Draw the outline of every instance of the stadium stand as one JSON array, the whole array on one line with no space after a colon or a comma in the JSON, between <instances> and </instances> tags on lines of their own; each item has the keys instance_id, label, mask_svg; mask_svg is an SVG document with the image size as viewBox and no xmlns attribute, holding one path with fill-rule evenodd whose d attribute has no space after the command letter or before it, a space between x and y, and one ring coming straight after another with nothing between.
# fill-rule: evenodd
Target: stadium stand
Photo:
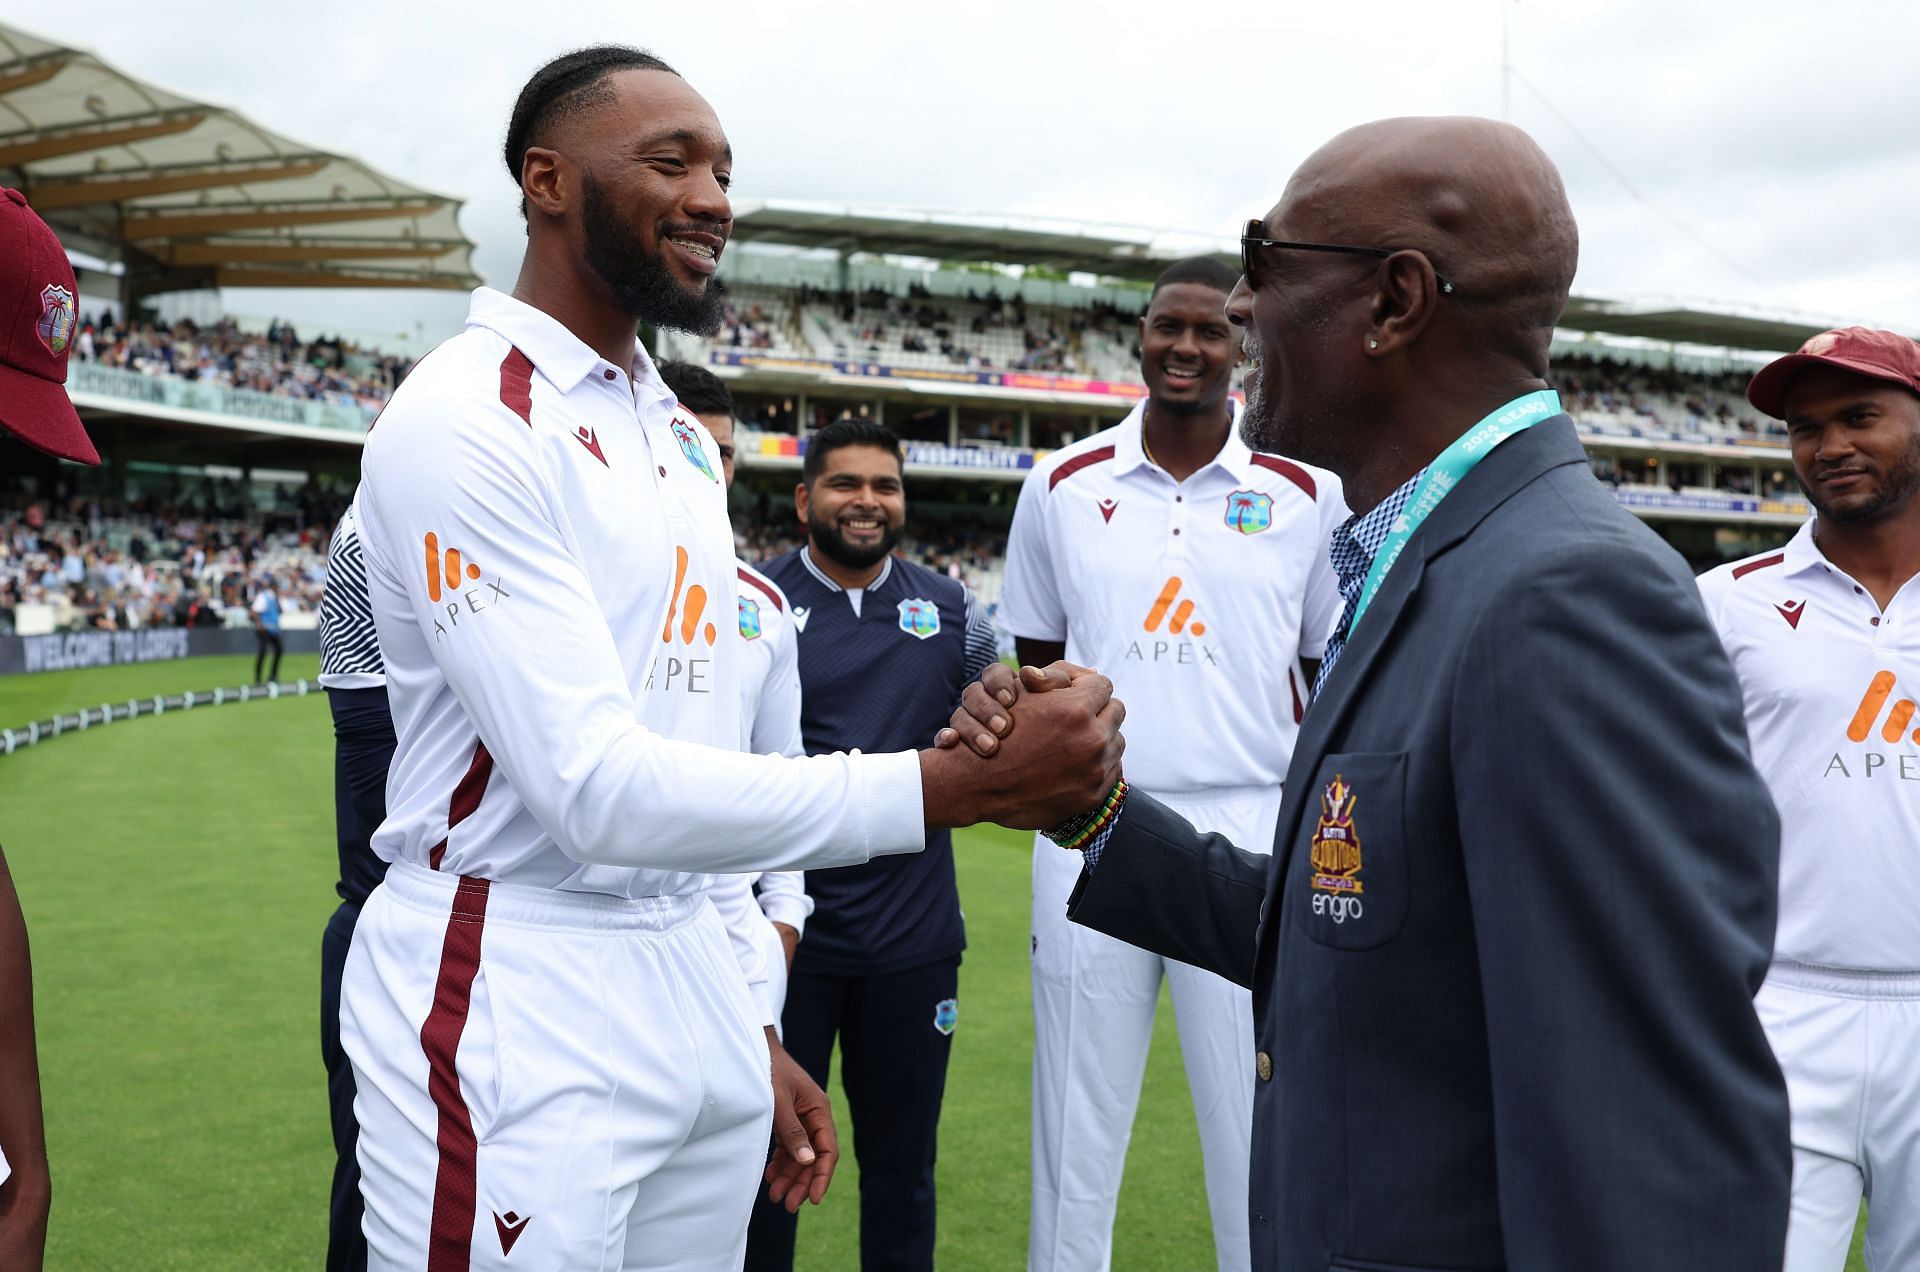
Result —
<instances>
[{"instance_id":1,"label":"stadium stand","mask_svg":"<svg viewBox=\"0 0 1920 1272\"><path fill-rule=\"evenodd\" d=\"M287 397L378 409L410 368L411 360L361 348L337 337L322 336L303 342L292 325L274 319L263 334L246 334L231 318L205 329L186 318L164 329L152 323L116 324L110 309L84 317L76 337L75 356L82 362Z\"/></svg>"},{"instance_id":2,"label":"stadium stand","mask_svg":"<svg viewBox=\"0 0 1920 1272\"><path fill-rule=\"evenodd\" d=\"M0 513L0 635L36 635L60 631L121 631L160 627L247 627L247 605L255 589L270 578L282 600L284 627L297 630L315 625L324 586L326 536L342 504L288 496L285 506L268 515L240 510L240 493L230 487L215 494L207 512L79 499L54 507L36 500Z\"/></svg>"}]
</instances>

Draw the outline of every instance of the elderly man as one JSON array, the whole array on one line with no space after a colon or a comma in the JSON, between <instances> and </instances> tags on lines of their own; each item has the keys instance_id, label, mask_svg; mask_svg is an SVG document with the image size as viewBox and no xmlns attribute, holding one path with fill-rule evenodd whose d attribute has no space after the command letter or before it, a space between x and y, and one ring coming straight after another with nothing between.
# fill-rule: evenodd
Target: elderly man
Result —
<instances>
[{"instance_id":1,"label":"elderly man","mask_svg":"<svg viewBox=\"0 0 1920 1272\"><path fill-rule=\"evenodd\" d=\"M1775 916L1779 823L1748 753L1738 686L1681 561L1591 479L1573 425L1546 384L1549 339L1575 274L1577 232L1556 170L1524 132L1484 120L1403 118L1351 129L1306 160L1271 213L1246 228L1242 279L1227 308L1257 359L1243 425L1248 443L1333 470L1356 516L1332 536L1345 606L1293 753L1272 858L1245 851L1137 793L1060 836L1086 850L1074 920L1252 986L1257 1052L1250 1204L1253 1264L1260 1269L1497 1268L1652 1272L1779 1267L1791 1170L1784 1086L1751 1001L1767 969ZM996 717L1020 737L1013 678L999 674L968 694L955 723L973 737ZM1023 672L1029 694L1067 677Z\"/></svg>"}]
</instances>

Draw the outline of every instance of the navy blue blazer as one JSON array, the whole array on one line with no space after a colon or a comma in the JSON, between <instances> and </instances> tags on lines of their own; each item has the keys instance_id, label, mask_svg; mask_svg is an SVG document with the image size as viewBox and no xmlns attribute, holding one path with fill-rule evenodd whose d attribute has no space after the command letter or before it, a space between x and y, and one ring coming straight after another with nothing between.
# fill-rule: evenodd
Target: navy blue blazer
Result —
<instances>
[{"instance_id":1,"label":"navy blue blazer","mask_svg":"<svg viewBox=\"0 0 1920 1272\"><path fill-rule=\"evenodd\" d=\"M1509 440L1479 464L1415 533L1303 722L1271 857L1246 852L1134 794L1094 871L1084 873L1069 904L1073 920L1231 978L1254 991L1256 1092L1250 1188L1253 1267L1289 1271L1774 1272L1782 1261L1791 1165L1785 1085L1751 1005L1770 959L1777 899L1778 817L1750 758L1736 681L1682 559L1622 508L1590 473L1571 420L1562 415Z\"/></svg>"}]
</instances>

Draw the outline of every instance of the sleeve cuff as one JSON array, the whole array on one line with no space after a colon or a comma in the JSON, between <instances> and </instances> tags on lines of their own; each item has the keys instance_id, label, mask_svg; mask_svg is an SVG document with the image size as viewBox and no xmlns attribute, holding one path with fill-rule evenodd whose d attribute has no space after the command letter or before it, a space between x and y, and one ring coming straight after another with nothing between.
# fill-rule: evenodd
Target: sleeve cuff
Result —
<instances>
[{"instance_id":1,"label":"sleeve cuff","mask_svg":"<svg viewBox=\"0 0 1920 1272\"><path fill-rule=\"evenodd\" d=\"M866 812L866 837L869 857L924 851L926 843L924 801L920 763L917 752L909 751L895 753L857 756L853 761L859 765Z\"/></svg>"},{"instance_id":2,"label":"sleeve cuff","mask_svg":"<svg viewBox=\"0 0 1920 1272\"><path fill-rule=\"evenodd\" d=\"M779 1019L773 1009L770 986L765 980L749 982L749 986L754 1002L758 1020L763 1027L779 1027Z\"/></svg>"},{"instance_id":3,"label":"sleeve cuff","mask_svg":"<svg viewBox=\"0 0 1920 1272\"><path fill-rule=\"evenodd\" d=\"M804 934L805 924L813 909L813 900L803 892L797 894L782 890L770 891L763 890L759 897L760 907L768 920L792 927L797 933Z\"/></svg>"}]
</instances>

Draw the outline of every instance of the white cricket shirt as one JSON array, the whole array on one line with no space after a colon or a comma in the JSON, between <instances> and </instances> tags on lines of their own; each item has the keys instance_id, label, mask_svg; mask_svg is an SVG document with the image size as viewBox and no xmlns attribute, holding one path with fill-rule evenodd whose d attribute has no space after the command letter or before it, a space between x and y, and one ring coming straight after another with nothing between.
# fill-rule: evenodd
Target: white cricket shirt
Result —
<instances>
[{"instance_id":1,"label":"white cricket shirt","mask_svg":"<svg viewBox=\"0 0 1920 1272\"><path fill-rule=\"evenodd\" d=\"M1774 957L1815 966L1878 971L1920 972L1920 718L1920 579L1909 580L1883 612L1869 592L1825 558L1815 543L1810 520L1782 550L1715 568L1699 579L1704 602L1739 675L1754 760L1770 787L1782 820L1779 913Z\"/></svg>"},{"instance_id":2,"label":"white cricket shirt","mask_svg":"<svg viewBox=\"0 0 1920 1272\"><path fill-rule=\"evenodd\" d=\"M757 754L797 756L805 755L801 723L801 687L797 664L797 644L784 592L772 581L744 561L738 561L737 627L742 646L742 737L747 749ZM802 933L815 904L805 890L803 871L772 871L746 877L750 905L752 888L758 886L757 908L771 921L784 923Z\"/></svg>"},{"instance_id":3,"label":"white cricket shirt","mask_svg":"<svg viewBox=\"0 0 1920 1272\"><path fill-rule=\"evenodd\" d=\"M1331 534L1348 516L1336 476L1321 470L1247 449L1235 426L1218 457L1180 483L1147 459L1140 441L1145 402L1120 423L1047 456L1025 479L1013 519L998 621L1017 637L1066 642L1066 657L1108 675L1127 708L1127 777L1147 791L1189 792L1212 788L1280 785L1308 696L1296 660L1320 657L1342 600L1326 554Z\"/></svg>"},{"instance_id":4,"label":"white cricket shirt","mask_svg":"<svg viewBox=\"0 0 1920 1272\"><path fill-rule=\"evenodd\" d=\"M359 528L398 742L388 785L388 818L372 842L380 857L518 884L635 897L705 890L710 872L850 864L923 846L918 758L911 754L782 758L740 752L740 643L733 631L737 573L715 446L694 417L679 408L641 347L628 367L609 364L550 316L490 288L475 292L466 330L423 358L392 398L367 440L358 509Z\"/></svg>"}]
</instances>

